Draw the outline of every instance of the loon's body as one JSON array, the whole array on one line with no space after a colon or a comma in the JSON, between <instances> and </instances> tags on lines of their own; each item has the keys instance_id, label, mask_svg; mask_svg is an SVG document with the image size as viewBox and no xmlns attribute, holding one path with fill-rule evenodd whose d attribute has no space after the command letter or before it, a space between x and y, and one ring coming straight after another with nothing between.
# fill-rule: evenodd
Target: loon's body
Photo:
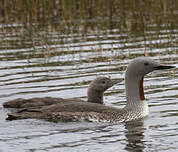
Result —
<instances>
[{"instance_id":1,"label":"loon's body","mask_svg":"<svg viewBox=\"0 0 178 152\"><path fill-rule=\"evenodd\" d=\"M117 121L122 122L129 121L137 119L142 118L148 115L148 108L146 102L144 104L146 105L140 105L140 109L133 109L135 108L130 109L126 107L122 109L120 109L96 103L83 102L77 101L79 102L63 103L54 104L49 106L45 106L39 109L34 108L26 109L19 110L18 112L9 114L7 120L24 119L34 118L37 119L42 119L55 122L62 121L66 122L71 121L81 121L100 122L115 122Z\"/></svg>"},{"instance_id":2,"label":"loon's body","mask_svg":"<svg viewBox=\"0 0 178 152\"><path fill-rule=\"evenodd\" d=\"M122 109L120 109L99 104L93 103L89 103L89 102L85 104L80 102L72 103L67 103L57 104L50 106L44 107L38 110L31 110L13 114L9 114L9 119L18 119L35 118L44 119L57 122L58 121L85 121L108 122L123 122L130 121L143 118L147 116L149 112L148 111L148 105L145 100L143 86L143 79L145 75L155 70L160 70L173 68L173 66L165 66L158 63L146 57L140 57L133 60L128 66L126 71L125 78L126 95L127 101L126 106Z\"/></svg>"},{"instance_id":3,"label":"loon's body","mask_svg":"<svg viewBox=\"0 0 178 152\"><path fill-rule=\"evenodd\" d=\"M53 111L52 108L48 108L45 113L40 113L42 114L40 117L47 120L56 122L61 121L65 121L63 122L70 121L80 121L99 122L123 122L130 121L142 118L147 116L148 114L148 106L146 102L145 100L144 102L139 105L135 105L137 106L131 108L126 106L124 108L120 109L103 105L99 105L94 103L87 103L85 106L83 103L71 104L64 105L63 108L62 105L55 105L57 106L56 110ZM60 109L61 107L61 110L58 109Z\"/></svg>"}]
</instances>

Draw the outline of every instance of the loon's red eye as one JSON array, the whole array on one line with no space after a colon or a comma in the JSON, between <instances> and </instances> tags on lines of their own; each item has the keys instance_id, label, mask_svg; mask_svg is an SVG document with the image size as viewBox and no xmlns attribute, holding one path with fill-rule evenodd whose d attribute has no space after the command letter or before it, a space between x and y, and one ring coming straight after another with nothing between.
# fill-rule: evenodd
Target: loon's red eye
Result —
<instances>
[{"instance_id":1,"label":"loon's red eye","mask_svg":"<svg viewBox=\"0 0 178 152\"><path fill-rule=\"evenodd\" d=\"M145 62L144 65L147 66L150 64L147 62Z\"/></svg>"}]
</instances>

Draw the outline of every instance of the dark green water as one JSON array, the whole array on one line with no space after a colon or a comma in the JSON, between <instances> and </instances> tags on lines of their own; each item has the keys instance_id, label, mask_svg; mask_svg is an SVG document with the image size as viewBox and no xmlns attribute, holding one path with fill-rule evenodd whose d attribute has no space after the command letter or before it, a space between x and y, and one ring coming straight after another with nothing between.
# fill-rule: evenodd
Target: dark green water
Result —
<instances>
[{"instance_id":1,"label":"dark green water","mask_svg":"<svg viewBox=\"0 0 178 152\"><path fill-rule=\"evenodd\" d=\"M45 97L45 96L69 98L76 97L86 100L86 94L88 83L98 76L106 76L118 79L123 79L126 67L131 60L136 57L146 55L157 61L166 64L178 66L178 12L178 2L173 0L167 1L108 1L94 1L90 0L78 1L36 1L14 1L14 3L3 0L2 5L0 31L0 138L0 151L38 152L55 151L68 152L99 151L140 152L176 152L178 149L178 136L177 132L178 116L178 74L177 69L170 70L162 72L154 72L145 77L144 86L146 99L148 100L150 116L141 122L137 122L125 124L72 123L51 123L38 120L19 120L10 122L5 120L8 110L2 109L2 103L6 101L18 98ZM126 101L124 81L110 89L105 94L105 104L120 108L124 106Z\"/></svg>"}]
</instances>

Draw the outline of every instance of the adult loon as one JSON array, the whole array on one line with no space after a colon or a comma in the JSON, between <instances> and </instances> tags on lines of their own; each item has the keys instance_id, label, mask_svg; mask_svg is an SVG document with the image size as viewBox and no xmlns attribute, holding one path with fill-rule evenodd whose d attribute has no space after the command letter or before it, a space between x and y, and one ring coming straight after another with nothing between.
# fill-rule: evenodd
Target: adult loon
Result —
<instances>
[{"instance_id":1,"label":"adult loon","mask_svg":"<svg viewBox=\"0 0 178 152\"><path fill-rule=\"evenodd\" d=\"M130 121L143 118L149 114L148 109L148 105L146 101L145 101L143 85L143 79L145 75L155 70L162 70L167 69L174 68L174 66L170 66L162 65L147 57L139 57L130 62L126 70L125 79L125 86L127 102L125 107L121 109L94 103L90 103L88 102L84 104L83 102L70 103L51 105L53 106L44 107L37 111L35 110L9 114L7 119L19 119L36 118L43 119L56 122L61 121L79 121L112 122L123 122Z\"/></svg>"},{"instance_id":2,"label":"adult loon","mask_svg":"<svg viewBox=\"0 0 178 152\"><path fill-rule=\"evenodd\" d=\"M82 100L74 98L69 99L57 98L47 97L43 97L45 98L38 98L24 99L20 98L6 102L3 105L4 108L15 108L19 109L24 108L30 109L28 108L40 108L44 106L48 106L54 104L66 102L77 102L77 101L81 102ZM114 85L120 81L118 80L111 80L111 79L106 77L102 77L100 76L93 80L89 85L87 92L87 101L93 103L103 104L103 100L104 92L108 89L112 87Z\"/></svg>"}]
</instances>

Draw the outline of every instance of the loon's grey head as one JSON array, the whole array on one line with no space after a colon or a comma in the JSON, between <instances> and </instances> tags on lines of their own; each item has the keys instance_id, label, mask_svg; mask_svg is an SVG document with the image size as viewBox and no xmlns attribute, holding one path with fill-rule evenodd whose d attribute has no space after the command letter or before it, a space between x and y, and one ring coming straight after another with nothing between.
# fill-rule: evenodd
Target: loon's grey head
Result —
<instances>
[{"instance_id":1,"label":"loon's grey head","mask_svg":"<svg viewBox=\"0 0 178 152\"><path fill-rule=\"evenodd\" d=\"M145 76L147 74L155 70L161 70L168 69L176 67L174 66L161 65L160 63L153 60L147 57L140 57L136 58L132 61L130 63L127 68L127 74L129 71L130 75L138 77L142 77L141 78Z\"/></svg>"},{"instance_id":2,"label":"loon's grey head","mask_svg":"<svg viewBox=\"0 0 178 152\"><path fill-rule=\"evenodd\" d=\"M125 78L126 96L127 97L128 105L133 103L133 101L141 101L145 100L144 94L143 83L144 76L149 73L155 70L162 70L167 69L174 68L174 66L169 66L160 64L160 63L153 60L147 57L138 57L131 61L127 68Z\"/></svg>"}]
</instances>

